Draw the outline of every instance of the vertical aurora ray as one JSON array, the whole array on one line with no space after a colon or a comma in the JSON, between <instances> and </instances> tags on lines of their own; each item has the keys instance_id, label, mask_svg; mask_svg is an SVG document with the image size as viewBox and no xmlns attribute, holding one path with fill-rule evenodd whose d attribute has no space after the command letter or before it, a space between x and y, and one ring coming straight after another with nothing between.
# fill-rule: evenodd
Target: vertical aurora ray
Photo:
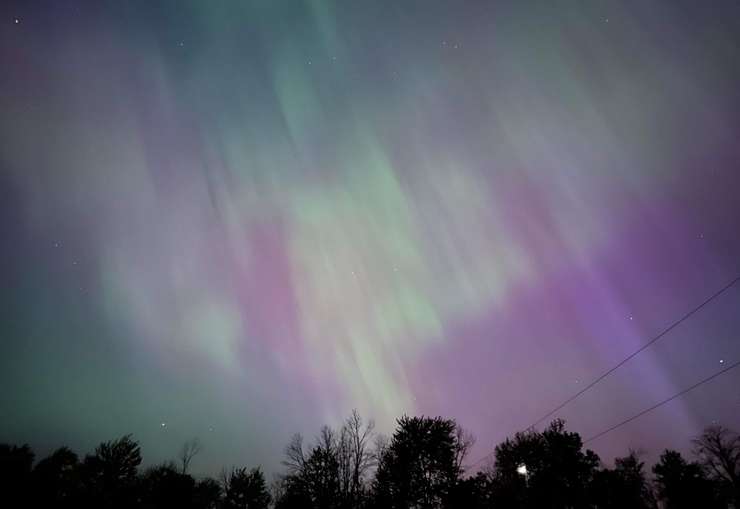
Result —
<instances>
[{"instance_id":1,"label":"vertical aurora ray","mask_svg":"<svg viewBox=\"0 0 740 509\"><path fill-rule=\"evenodd\" d=\"M295 430L310 434L323 422L335 423L355 406L386 429L403 412L451 415L478 434L481 450L532 420L734 275L740 253L737 136L739 130L737 4L719 1L713 9L667 2L528 5L505 2L312 2L202 2L17 4L1 8L0 151L4 286L0 298L10 312L3 324L0 406L14 411L0 432L17 441L67 442L80 449L117 434L134 432L156 460L171 457L186 438L203 436L202 472L245 461L277 467L284 442ZM738 292L712 309L563 415L586 435L711 370L717 358L738 355ZM607 457L639 443L676 447L708 420L737 419L722 398L736 377L699 401L687 398L598 446Z\"/></svg>"}]
</instances>

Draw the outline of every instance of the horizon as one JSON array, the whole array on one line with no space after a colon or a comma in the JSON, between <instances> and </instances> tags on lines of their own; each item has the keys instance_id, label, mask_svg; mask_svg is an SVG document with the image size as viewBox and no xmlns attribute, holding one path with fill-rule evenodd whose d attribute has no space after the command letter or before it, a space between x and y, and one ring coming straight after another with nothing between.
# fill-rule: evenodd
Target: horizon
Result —
<instances>
[{"instance_id":1,"label":"horizon","mask_svg":"<svg viewBox=\"0 0 740 509\"><path fill-rule=\"evenodd\" d=\"M176 452L169 458L148 461L145 452L141 457L142 461L139 467L139 474L145 474L150 469L163 466L173 466L180 469L181 457L184 449L192 444L195 450L190 458L187 469L188 474L199 480L206 479L217 479L227 472L242 468L261 470L268 480L288 476L286 464L288 447L292 439L297 435L301 436L305 452L309 452L316 444L322 430L317 430L313 436L296 433L286 442L279 455L279 469L271 471L266 470L263 464L252 464L246 459L238 464L224 465L216 471L204 472L198 470L198 458L204 451L204 446L199 437L194 437L184 442ZM678 447L669 447L659 451L653 451L640 447L629 447L618 456L606 458L597 455L599 460L599 468L608 469L614 468L616 460L634 454L649 468L645 473L648 479L653 479L654 473L649 469L658 462L654 459L669 451L677 451L689 461L697 461L698 457L694 445L689 450ZM490 451L478 458L471 457L469 451L465 456L461 474L462 478L472 478L482 472L494 472L495 449L507 441L514 440L517 435L543 431L559 420L553 419L539 429L532 428L516 432L493 445ZM0 444L18 447L29 446L34 455L33 465L37 466L40 461L50 457L52 453L68 446L64 444L59 444L41 452L30 443L11 443L0 441ZM88 451L80 451L70 448L81 460L88 456L94 456L97 448L104 443L110 443L123 438L130 438L135 444L142 445L132 433L104 440ZM587 444L587 440L576 432L568 429L567 422L562 421L567 432L576 433L582 441L582 451L594 451ZM436 419L455 419L448 416L404 416L397 417L396 423L406 417L412 417ZM734 430L726 427L721 423L715 421L706 425L702 431L716 425L733 433L738 433ZM380 438L389 440L394 436L380 433L372 433L371 439ZM475 433L471 430L462 428L466 432L470 433L475 447L477 441ZM689 444L700 437L701 433L688 439ZM376 425L371 417L362 423ZM329 428L336 433L340 428Z\"/></svg>"}]
</instances>

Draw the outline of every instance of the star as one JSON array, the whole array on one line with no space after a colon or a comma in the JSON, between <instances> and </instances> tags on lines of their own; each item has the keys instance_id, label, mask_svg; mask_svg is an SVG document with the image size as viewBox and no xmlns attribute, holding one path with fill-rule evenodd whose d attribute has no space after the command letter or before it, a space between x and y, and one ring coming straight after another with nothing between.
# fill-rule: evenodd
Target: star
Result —
<instances>
[{"instance_id":1,"label":"star","mask_svg":"<svg viewBox=\"0 0 740 509\"><path fill-rule=\"evenodd\" d=\"M720 364L724 364L724 359L720 359L719 362Z\"/></svg>"},{"instance_id":2,"label":"star","mask_svg":"<svg viewBox=\"0 0 740 509\"><path fill-rule=\"evenodd\" d=\"M629 318L630 321L633 321L633 316L630 315Z\"/></svg>"},{"instance_id":3,"label":"star","mask_svg":"<svg viewBox=\"0 0 740 509\"><path fill-rule=\"evenodd\" d=\"M161 425L162 428L165 428L166 427L166 423L164 422L162 422Z\"/></svg>"},{"instance_id":4,"label":"star","mask_svg":"<svg viewBox=\"0 0 740 509\"><path fill-rule=\"evenodd\" d=\"M20 22L19 18L15 18L14 21L15 24L19 24Z\"/></svg>"}]
</instances>

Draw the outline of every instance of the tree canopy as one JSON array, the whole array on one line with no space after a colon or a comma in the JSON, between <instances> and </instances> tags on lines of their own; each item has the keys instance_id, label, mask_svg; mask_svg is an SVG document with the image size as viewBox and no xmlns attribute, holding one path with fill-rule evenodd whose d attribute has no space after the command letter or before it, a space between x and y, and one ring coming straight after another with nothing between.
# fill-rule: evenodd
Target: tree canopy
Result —
<instances>
[{"instance_id":1,"label":"tree canopy","mask_svg":"<svg viewBox=\"0 0 740 509\"><path fill-rule=\"evenodd\" d=\"M177 460L143 468L140 444L130 435L102 443L82 459L73 451L63 446L35 463L35 454L29 446L0 444L0 508L49 507L68 509L330 509L654 509L725 508L739 505L740 441L736 432L714 425L694 439L695 460L687 460L677 451L665 450L651 470L646 468L640 454L633 451L614 460L614 467L604 466L594 452L584 448L580 434L567 430L564 420L555 420L541 431L531 429L514 435L496 446L491 459L479 472L465 467L474 437L451 418L401 416L391 437L376 434L373 421L364 421L355 410L336 430L325 425L308 445L296 434L285 449L284 470L269 487L261 468L235 467L223 471L219 479L192 477L189 466L201 449L200 441L190 440L178 453Z\"/></svg>"}]
</instances>

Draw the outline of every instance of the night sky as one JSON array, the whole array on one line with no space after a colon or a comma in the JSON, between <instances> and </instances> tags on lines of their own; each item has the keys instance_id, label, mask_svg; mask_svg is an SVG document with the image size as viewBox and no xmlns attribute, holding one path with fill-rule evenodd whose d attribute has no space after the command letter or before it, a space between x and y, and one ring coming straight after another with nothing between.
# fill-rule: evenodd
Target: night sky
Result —
<instances>
[{"instance_id":1,"label":"night sky","mask_svg":"<svg viewBox=\"0 0 740 509\"><path fill-rule=\"evenodd\" d=\"M313 1L71 1L1 2L0 24L0 441L29 442L41 455L63 444L85 453L101 441L133 432L148 464L174 458L183 442L199 436L204 450L193 462L194 472L212 474L231 464L278 470L284 446L295 431L312 438L323 423L337 425L354 407L388 433L401 413L452 416L479 438L471 460L481 456L508 435L527 426L740 274L740 4L736 1ZM558 414L586 438L740 359L740 283ZM688 451L690 438L713 420L740 430L739 368L588 445L608 461L634 447L654 456L667 446Z\"/></svg>"}]
</instances>

